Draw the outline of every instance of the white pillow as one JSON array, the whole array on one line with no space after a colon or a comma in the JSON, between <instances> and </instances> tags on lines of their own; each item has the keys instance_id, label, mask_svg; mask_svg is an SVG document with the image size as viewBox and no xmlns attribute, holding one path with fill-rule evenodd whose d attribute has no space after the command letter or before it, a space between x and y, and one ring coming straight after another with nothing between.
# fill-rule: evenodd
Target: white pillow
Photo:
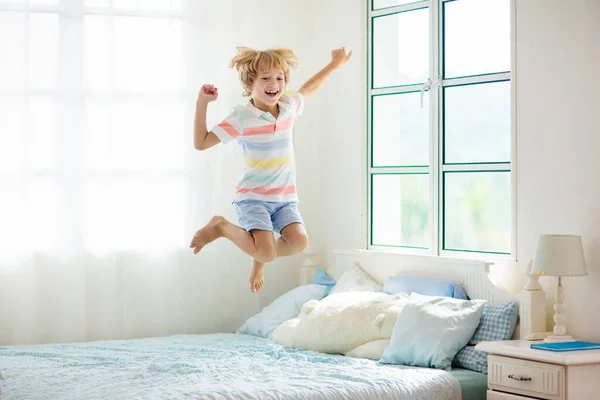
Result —
<instances>
[{"instance_id":1,"label":"white pillow","mask_svg":"<svg viewBox=\"0 0 600 400\"><path fill-rule=\"evenodd\" d=\"M285 293L276 299L270 304L262 309L262 311L247 319L245 323L237 330L237 333L259 336L259 337L270 338L274 329L287 320L297 317L303 305L310 300L319 300L324 297L326 287L322 285L310 284L297 287Z\"/></svg>"},{"instance_id":2,"label":"white pillow","mask_svg":"<svg viewBox=\"0 0 600 400\"><path fill-rule=\"evenodd\" d=\"M479 325L486 300L465 300L446 297L421 295L417 293L412 293L405 304L394 328L390 345L383 354L380 362L386 364L394 364L443 369L449 370L456 353L467 344Z\"/></svg>"},{"instance_id":3,"label":"white pillow","mask_svg":"<svg viewBox=\"0 0 600 400\"><path fill-rule=\"evenodd\" d=\"M348 268L355 263L342 262L338 260L333 266L329 267L326 271L329 276L334 280L337 282Z\"/></svg>"},{"instance_id":4,"label":"white pillow","mask_svg":"<svg viewBox=\"0 0 600 400\"><path fill-rule=\"evenodd\" d=\"M358 292L362 291L379 292L383 289L381 285L374 281L362 270L358 264L353 263L341 276L329 294L330 295L345 292Z\"/></svg>"},{"instance_id":5,"label":"white pillow","mask_svg":"<svg viewBox=\"0 0 600 400\"><path fill-rule=\"evenodd\" d=\"M408 298L407 294L390 295L379 292L346 292L330 295L319 301L310 301L305 303L299 316L282 324L273 332L272 339L286 346L334 354L345 354L366 343L382 339L389 339L399 314Z\"/></svg>"},{"instance_id":6,"label":"white pillow","mask_svg":"<svg viewBox=\"0 0 600 400\"><path fill-rule=\"evenodd\" d=\"M390 339L381 339L366 343L344 354L345 355L350 357L377 360L381 359L382 355L388 347L390 343Z\"/></svg>"}]
</instances>

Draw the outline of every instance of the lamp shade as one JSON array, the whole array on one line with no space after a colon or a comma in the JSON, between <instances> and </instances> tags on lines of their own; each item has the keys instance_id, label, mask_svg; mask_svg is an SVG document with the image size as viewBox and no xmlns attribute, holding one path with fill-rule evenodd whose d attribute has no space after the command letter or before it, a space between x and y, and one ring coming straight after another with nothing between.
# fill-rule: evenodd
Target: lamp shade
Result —
<instances>
[{"instance_id":1,"label":"lamp shade","mask_svg":"<svg viewBox=\"0 0 600 400\"><path fill-rule=\"evenodd\" d=\"M576 235L549 235L545 234L539 236L532 271L540 275L559 276L583 276L587 275L582 242L581 237Z\"/></svg>"}]
</instances>

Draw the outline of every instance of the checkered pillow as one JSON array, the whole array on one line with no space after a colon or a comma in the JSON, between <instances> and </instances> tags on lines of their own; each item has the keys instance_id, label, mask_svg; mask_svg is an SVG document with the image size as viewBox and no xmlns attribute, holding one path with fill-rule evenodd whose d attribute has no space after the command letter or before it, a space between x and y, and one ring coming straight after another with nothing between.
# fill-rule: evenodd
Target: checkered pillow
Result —
<instances>
[{"instance_id":1,"label":"checkered pillow","mask_svg":"<svg viewBox=\"0 0 600 400\"><path fill-rule=\"evenodd\" d=\"M485 303L479 326L467 345L457 353L453 361L454 365L460 367L476 371L487 374L487 353L476 350L473 346L483 341L488 341L507 340L511 339L517 322L518 312L518 304L514 301L510 301L502 304L497 304Z\"/></svg>"},{"instance_id":2,"label":"checkered pillow","mask_svg":"<svg viewBox=\"0 0 600 400\"><path fill-rule=\"evenodd\" d=\"M467 345L457 353L453 361L453 366L467 369L482 373L487 374L488 365L487 364L487 357L488 353L483 351L475 350L474 346L470 345Z\"/></svg>"},{"instance_id":3,"label":"checkered pillow","mask_svg":"<svg viewBox=\"0 0 600 400\"><path fill-rule=\"evenodd\" d=\"M468 343L470 345L475 345L483 341L487 341L510 340L513 334L516 325L518 313L518 305L516 301L511 301L501 304L497 304L485 303L479 326Z\"/></svg>"}]
</instances>

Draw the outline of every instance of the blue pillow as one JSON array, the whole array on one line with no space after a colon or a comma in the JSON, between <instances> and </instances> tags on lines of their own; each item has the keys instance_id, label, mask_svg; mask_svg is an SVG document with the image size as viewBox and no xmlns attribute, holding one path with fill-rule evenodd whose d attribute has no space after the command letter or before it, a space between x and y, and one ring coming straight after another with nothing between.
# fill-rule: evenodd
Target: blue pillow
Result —
<instances>
[{"instance_id":1,"label":"blue pillow","mask_svg":"<svg viewBox=\"0 0 600 400\"><path fill-rule=\"evenodd\" d=\"M280 324L298 316L303 305L310 300L320 300L324 297L326 286L310 284L295 288L280 296L267 306L259 313L249 318L236 332L239 333L257 336L267 338L271 338L272 333Z\"/></svg>"},{"instance_id":2,"label":"blue pillow","mask_svg":"<svg viewBox=\"0 0 600 400\"><path fill-rule=\"evenodd\" d=\"M431 296L441 296L467 300L468 299L463 289L457 284L453 282L437 279L416 277L390 276L384 284L383 292L390 294L405 293L409 294L414 293Z\"/></svg>"},{"instance_id":3,"label":"blue pillow","mask_svg":"<svg viewBox=\"0 0 600 400\"><path fill-rule=\"evenodd\" d=\"M476 350L473 346L483 341L488 341L511 340L517 323L518 313L518 305L516 301L509 301L508 303L496 304L489 303L485 304L479 326L467 346L459 351L456 356L453 364L456 366L487 374L487 352Z\"/></svg>"},{"instance_id":4,"label":"blue pillow","mask_svg":"<svg viewBox=\"0 0 600 400\"><path fill-rule=\"evenodd\" d=\"M316 284L326 286L327 288L325 292L326 297L337 282L332 278L321 268L318 266L313 275L312 280L312 284Z\"/></svg>"},{"instance_id":5,"label":"blue pillow","mask_svg":"<svg viewBox=\"0 0 600 400\"><path fill-rule=\"evenodd\" d=\"M429 296L412 293L407 300L399 315L393 330L389 346L383 354L380 362L386 364L397 364L421 367L426 367L449 370L453 359L459 350L465 346L473 335L478 326L486 300L464 300L447 297Z\"/></svg>"}]
</instances>

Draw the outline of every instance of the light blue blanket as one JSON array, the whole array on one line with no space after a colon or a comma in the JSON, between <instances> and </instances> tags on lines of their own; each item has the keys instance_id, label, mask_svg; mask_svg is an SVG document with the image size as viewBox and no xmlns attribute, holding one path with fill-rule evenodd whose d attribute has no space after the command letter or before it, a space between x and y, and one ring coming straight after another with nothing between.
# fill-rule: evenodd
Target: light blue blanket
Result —
<instances>
[{"instance_id":1,"label":"light blue blanket","mask_svg":"<svg viewBox=\"0 0 600 400\"><path fill-rule=\"evenodd\" d=\"M1 400L74 399L262 399L400 399L457 400L461 398L459 382L447 372L430 369L379 365L374 361L329 355L284 347L270 340L246 335L216 334L212 335L179 335L157 338L46 345L0 347L0 368L3 372Z\"/></svg>"}]
</instances>

